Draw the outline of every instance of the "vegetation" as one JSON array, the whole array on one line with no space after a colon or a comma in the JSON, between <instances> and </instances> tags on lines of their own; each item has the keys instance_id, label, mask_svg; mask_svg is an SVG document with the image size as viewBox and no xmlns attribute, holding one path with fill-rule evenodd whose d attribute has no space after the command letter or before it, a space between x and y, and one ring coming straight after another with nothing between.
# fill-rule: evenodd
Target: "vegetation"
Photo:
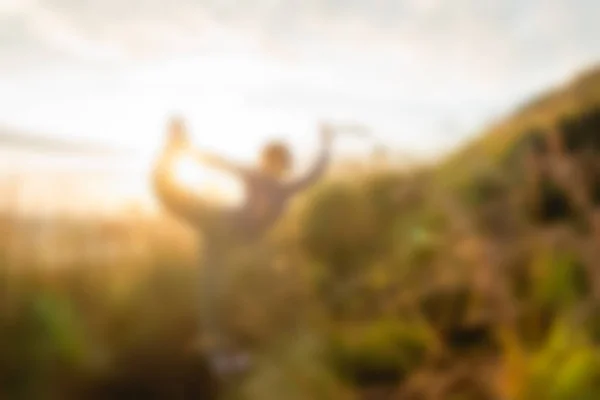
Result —
<instances>
[{"instance_id":1,"label":"vegetation","mask_svg":"<svg viewBox=\"0 0 600 400\"><path fill-rule=\"evenodd\" d=\"M26 232L19 235L20 220L2 219L3 245L0 249L0 397L12 399L208 399L226 391L241 399L593 399L600 398L600 268L597 242L600 235L597 207L600 117L600 74L591 72L570 85L532 103L457 155L433 169L405 172L379 170L355 175L354 179L327 182L303 199L259 247L234 249L229 267L233 276L222 314L233 334L257 355L258 364L243 381L224 385L211 376L201 356L187 347L197 333L197 268L193 235L171 221L126 220L118 227L119 237L136 237L136 242L118 240L117 253L75 256L52 265L39 256ZM82 231L102 231L98 221L69 227L68 237L80 241ZM80 248L82 244L53 249L59 256ZM103 245L104 235L91 239L96 246ZM568 179L561 178L561 165L566 165ZM553 183L553 193L544 188Z\"/></svg>"}]
</instances>

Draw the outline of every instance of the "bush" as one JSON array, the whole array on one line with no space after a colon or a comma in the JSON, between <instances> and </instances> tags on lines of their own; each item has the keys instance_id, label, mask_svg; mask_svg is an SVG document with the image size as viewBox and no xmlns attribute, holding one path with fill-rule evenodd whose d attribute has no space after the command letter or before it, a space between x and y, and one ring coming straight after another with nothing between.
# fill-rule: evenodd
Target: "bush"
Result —
<instances>
[{"instance_id":1,"label":"bush","mask_svg":"<svg viewBox=\"0 0 600 400\"><path fill-rule=\"evenodd\" d=\"M504 382L505 394L516 400L534 400L538 399L565 400L577 399L588 400L596 399L600 394L600 354L597 348L593 347L584 333L565 320L560 320L554 325L548 340L540 347L532 352L528 352L518 348L509 349L508 353L514 353L515 357L507 358L504 366L504 376L511 379Z\"/></svg>"},{"instance_id":2,"label":"bush","mask_svg":"<svg viewBox=\"0 0 600 400\"><path fill-rule=\"evenodd\" d=\"M312 257L335 271L337 276L352 274L359 267L367 263L375 254L378 244L373 209L368 197L360 188L347 183L338 183L324 188L312 198L307 200L306 208L301 220L300 233L300 239L305 248Z\"/></svg>"},{"instance_id":3,"label":"bush","mask_svg":"<svg viewBox=\"0 0 600 400\"><path fill-rule=\"evenodd\" d=\"M419 323L396 320L380 320L360 325L346 326L337 330L331 337L329 353L335 370L346 380L357 386L367 386L375 384L397 384L420 365L428 352L434 345L433 337L427 327Z\"/></svg>"}]
</instances>

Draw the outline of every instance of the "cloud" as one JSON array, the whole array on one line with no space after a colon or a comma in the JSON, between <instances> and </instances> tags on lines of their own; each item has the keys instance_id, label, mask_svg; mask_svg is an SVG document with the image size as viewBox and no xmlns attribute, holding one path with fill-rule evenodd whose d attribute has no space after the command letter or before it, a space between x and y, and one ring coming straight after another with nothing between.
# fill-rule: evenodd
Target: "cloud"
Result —
<instances>
[{"instance_id":1,"label":"cloud","mask_svg":"<svg viewBox=\"0 0 600 400\"><path fill-rule=\"evenodd\" d=\"M0 0L0 15L5 15L3 16L10 15L19 14L26 11L34 6L34 0Z\"/></svg>"},{"instance_id":2,"label":"cloud","mask_svg":"<svg viewBox=\"0 0 600 400\"><path fill-rule=\"evenodd\" d=\"M570 51L573 58L585 50L597 54L600 46L593 37L600 33L592 16L600 14L600 6L594 0L548 0L485 2L470 0L443 1L439 0L301 0L218 1L214 0L127 0L82 1L78 0L0 0L0 17L5 22L21 21L27 29L21 30L21 38L13 38L25 52L40 53L40 46L84 58L101 59L108 54L143 58L214 49L215 44L227 37L224 47L260 46L262 50L292 57L329 57L327 55L388 53L394 57L396 53L406 52L426 65L445 64L446 68L457 70L468 68L495 77L503 69L512 73L515 69L535 69L544 60L554 61ZM93 49L88 52L81 50L86 46ZM32 35L39 43L31 42ZM2 47L9 46L3 40Z\"/></svg>"},{"instance_id":3,"label":"cloud","mask_svg":"<svg viewBox=\"0 0 600 400\"><path fill-rule=\"evenodd\" d=\"M78 65L93 67L124 65L126 70L136 70L138 86L157 85L155 73L145 70L146 65L162 65L165 60L188 60L187 66L169 67L161 73L171 76L192 77L197 88L218 86L234 92L239 89L251 105L314 113L327 111L339 115L369 115L375 120L416 125L427 118L427 131L444 130L451 117L461 119L455 123L472 129L476 124L591 62L600 60L600 28L596 20L600 12L598 0L515 0L493 1L469 0L281 0L0 0L0 73L15 73L30 68L46 68L53 65L71 69ZM227 81L211 81L215 69L226 72ZM169 81L160 84L175 87L186 83ZM212 54L214 64L202 58Z\"/></svg>"}]
</instances>

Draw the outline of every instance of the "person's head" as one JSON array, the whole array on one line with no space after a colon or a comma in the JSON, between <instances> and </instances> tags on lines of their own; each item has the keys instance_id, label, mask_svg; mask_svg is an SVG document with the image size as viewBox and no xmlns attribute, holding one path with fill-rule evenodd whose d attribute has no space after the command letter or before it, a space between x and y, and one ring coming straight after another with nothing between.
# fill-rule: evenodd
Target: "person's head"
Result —
<instances>
[{"instance_id":1,"label":"person's head","mask_svg":"<svg viewBox=\"0 0 600 400\"><path fill-rule=\"evenodd\" d=\"M293 165L293 157L288 147L283 143L279 141L273 141L264 146L260 155L260 166L263 171L275 176L282 176L289 172Z\"/></svg>"}]
</instances>

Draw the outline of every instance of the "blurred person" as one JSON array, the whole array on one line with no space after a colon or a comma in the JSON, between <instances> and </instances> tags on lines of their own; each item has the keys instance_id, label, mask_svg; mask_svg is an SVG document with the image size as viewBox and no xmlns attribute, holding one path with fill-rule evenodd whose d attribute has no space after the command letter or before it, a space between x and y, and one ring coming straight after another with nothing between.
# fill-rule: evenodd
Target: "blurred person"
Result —
<instances>
[{"instance_id":1,"label":"blurred person","mask_svg":"<svg viewBox=\"0 0 600 400\"><path fill-rule=\"evenodd\" d=\"M240 243L247 244L260 239L280 218L293 198L319 181L326 171L330 160L330 151L334 136L332 128L327 125L321 127L321 149L319 157L305 176L295 179L287 179L293 165L292 154L286 145L280 142L270 142L261 151L259 165L252 167L246 167L216 155L192 147L184 121L180 118L175 118L170 121L164 146L154 168L152 179L155 192L159 200L167 210L198 232L204 240L203 259L202 328L205 339L204 344L213 367L220 373L238 372L247 368L250 358L246 354L226 351L227 339L219 325L216 308L226 276L224 257L230 248ZM216 206L177 182L173 169L175 163L182 155L190 155L201 164L230 173L244 184L245 201L239 206Z\"/></svg>"}]
</instances>

